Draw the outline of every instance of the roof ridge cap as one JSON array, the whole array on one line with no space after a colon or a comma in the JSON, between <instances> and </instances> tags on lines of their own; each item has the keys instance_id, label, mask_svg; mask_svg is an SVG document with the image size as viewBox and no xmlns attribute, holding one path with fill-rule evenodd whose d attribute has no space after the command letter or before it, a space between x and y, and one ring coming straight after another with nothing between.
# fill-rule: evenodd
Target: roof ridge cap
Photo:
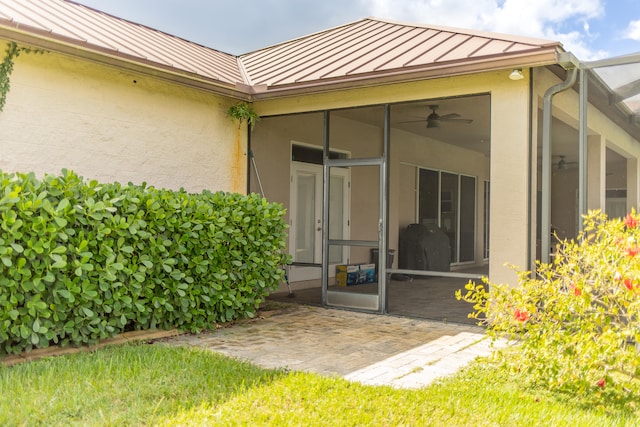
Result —
<instances>
[{"instance_id":1,"label":"roof ridge cap","mask_svg":"<svg viewBox=\"0 0 640 427\"><path fill-rule=\"evenodd\" d=\"M253 81L253 80L250 75L247 71L243 61L241 57L240 56L236 56L236 63L238 67L239 72L243 80L243 83L250 86L254 86Z\"/></svg>"}]
</instances>

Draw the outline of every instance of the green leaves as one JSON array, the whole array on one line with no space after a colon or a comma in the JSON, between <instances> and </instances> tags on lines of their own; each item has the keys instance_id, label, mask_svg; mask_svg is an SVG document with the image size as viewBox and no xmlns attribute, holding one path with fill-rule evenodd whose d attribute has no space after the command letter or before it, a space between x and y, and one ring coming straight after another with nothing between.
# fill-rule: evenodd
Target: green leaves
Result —
<instances>
[{"instance_id":1,"label":"green leaves","mask_svg":"<svg viewBox=\"0 0 640 427\"><path fill-rule=\"evenodd\" d=\"M260 118L254 110L250 103L242 102L234 105L230 107L227 111L227 115L233 119L237 120L239 122L239 126L244 120L252 129L260 119Z\"/></svg>"},{"instance_id":2,"label":"green leaves","mask_svg":"<svg viewBox=\"0 0 640 427\"><path fill-rule=\"evenodd\" d=\"M278 283L284 273L280 267L289 257L281 253L287 237L282 205L268 203L259 196L205 192L198 194L157 189L153 187L85 182L71 171L63 170L61 175L36 179L34 174L0 174L0 325L9 324L5 331L0 329L0 354L21 352L55 343L74 345L90 343L126 330L175 327L193 331L209 328L215 323L254 315L257 306Z\"/></svg>"}]
</instances>

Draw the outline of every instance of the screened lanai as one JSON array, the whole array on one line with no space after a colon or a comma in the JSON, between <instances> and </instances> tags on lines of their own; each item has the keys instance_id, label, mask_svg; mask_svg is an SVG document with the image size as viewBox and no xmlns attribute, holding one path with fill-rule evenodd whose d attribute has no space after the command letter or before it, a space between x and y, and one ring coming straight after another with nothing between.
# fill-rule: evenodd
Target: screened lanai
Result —
<instances>
[{"instance_id":1,"label":"screened lanai","mask_svg":"<svg viewBox=\"0 0 640 427\"><path fill-rule=\"evenodd\" d=\"M452 298L456 289L489 273L491 246L491 167L504 167L506 162L492 163L492 101L491 92L369 106L319 111L311 113L265 117L251 138L255 153L265 152L266 164L282 164L278 197L289 208L291 265L289 275L297 302L344 307L389 313L464 323L471 307ZM572 70L556 70L558 85L575 73L577 78L551 104L551 121L546 130L544 93L548 86L543 78L553 74L543 70L532 71L531 87L539 93L539 102L532 101L530 168L513 172L528 175L531 187L529 222L531 237L530 266L552 251L558 239L575 237L581 228L581 194L585 193L590 208L602 209L612 216L621 216L638 202L638 128L632 96L631 103L599 105L605 92L614 93L599 75L585 67ZM364 264L377 263L375 274L384 269L384 279L345 288L336 284L336 269L339 265ZM548 130L550 143L549 190L543 190L543 148ZM416 235L429 236L430 246L419 251L429 251L430 259L415 259ZM588 96L592 125L580 113L579 96ZM581 165L582 123L587 127L587 163ZM547 196L549 212L548 250L544 248L544 209ZM581 93L580 73L587 77L590 94ZM618 127L597 128L605 117ZM581 170L589 170L588 181L580 183ZM296 199L295 192L308 195L304 202ZM429 117L446 118L430 125ZM322 184L325 176L331 176L326 190ZM274 296L286 299L287 291ZM275 138L281 141L275 146L269 140ZM300 230L304 222L309 232ZM323 191L328 201L323 205Z\"/></svg>"},{"instance_id":2,"label":"screened lanai","mask_svg":"<svg viewBox=\"0 0 640 427\"><path fill-rule=\"evenodd\" d=\"M252 149L257 168L253 171L255 192L258 174L267 189L274 188L269 197L283 201L288 210L289 232L289 250L293 262L288 268L288 277L293 285L296 302L335 306L388 313L469 323L467 305L454 300L455 290L463 287L468 280L488 273L489 245L489 188L491 137L491 96L487 92L465 96L427 99L413 101L262 118L252 135ZM361 283L341 283L340 269L357 265L362 275L369 274ZM289 296L286 292L274 298Z\"/></svg>"},{"instance_id":3,"label":"screened lanai","mask_svg":"<svg viewBox=\"0 0 640 427\"><path fill-rule=\"evenodd\" d=\"M538 256L543 261L548 261L554 245L554 238L574 238L582 227L581 217L589 210L596 209L604 211L610 217L620 217L638 206L640 172L638 160L638 141L640 137L640 53L595 61L579 63L574 72L574 86L579 94L579 114L577 123L573 126L561 121L550 121L545 129L541 129L542 138L538 152L541 162L539 169L543 169L539 191L538 209L539 225L537 237L541 243L538 248ZM599 117L593 116L602 113L622 129L624 133L603 133L593 127L599 122ZM552 203L552 192L564 192L563 203ZM559 141L552 137L554 127L566 136ZM553 176L560 174L557 186L553 186ZM564 143L563 148L554 150L553 144ZM551 102L544 113L551 117ZM548 158L543 154L546 147ZM558 129L567 128L564 132Z\"/></svg>"}]
</instances>

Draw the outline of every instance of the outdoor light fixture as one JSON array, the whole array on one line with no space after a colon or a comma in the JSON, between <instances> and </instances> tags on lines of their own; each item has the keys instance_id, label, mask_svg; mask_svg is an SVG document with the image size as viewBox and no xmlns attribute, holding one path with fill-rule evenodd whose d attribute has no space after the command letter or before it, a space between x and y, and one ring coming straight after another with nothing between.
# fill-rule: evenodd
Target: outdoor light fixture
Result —
<instances>
[{"instance_id":1,"label":"outdoor light fixture","mask_svg":"<svg viewBox=\"0 0 640 427\"><path fill-rule=\"evenodd\" d=\"M516 68L510 73L509 78L514 81L524 79L523 73L521 68Z\"/></svg>"}]
</instances>

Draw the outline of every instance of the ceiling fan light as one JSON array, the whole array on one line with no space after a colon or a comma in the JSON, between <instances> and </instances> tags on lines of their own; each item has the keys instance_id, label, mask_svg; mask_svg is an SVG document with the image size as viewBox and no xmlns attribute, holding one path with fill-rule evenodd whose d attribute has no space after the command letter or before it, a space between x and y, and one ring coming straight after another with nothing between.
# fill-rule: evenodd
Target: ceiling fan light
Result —
<instances>
[{"instance_id":1,"label":"ceiling fan light","mask_svg":"<svg viewBox=\"0 0 640 427\"><path fill-rule=\"evenodd\" d=\"M515 81L519 80L524 79L524 76L521 68L516 68L510 73L509 78L510 79Z\"/></svg>"},{"instance_id":2,"label":"ceiling fan light","mask_svg":"<svg viewBox=\"0 0 640 427\"><path fill-rule=\"evenodd\" d=\"M565 170L567 168L567 164L563 157L562 159L559 160L558 165L558 169L561 170Z\"/></svg>"},{"instance_id":3,"label":"ceiling fan light","mask_svg":"<svg viewBox=\"0 0 640 427\"><path fill-rule=\"evenodd\" d=\"M436 119L437 120L429 120L428 118L427 123L427 128L439 128L440 126L440 121Z\"/></svg>"}]
</instances>

